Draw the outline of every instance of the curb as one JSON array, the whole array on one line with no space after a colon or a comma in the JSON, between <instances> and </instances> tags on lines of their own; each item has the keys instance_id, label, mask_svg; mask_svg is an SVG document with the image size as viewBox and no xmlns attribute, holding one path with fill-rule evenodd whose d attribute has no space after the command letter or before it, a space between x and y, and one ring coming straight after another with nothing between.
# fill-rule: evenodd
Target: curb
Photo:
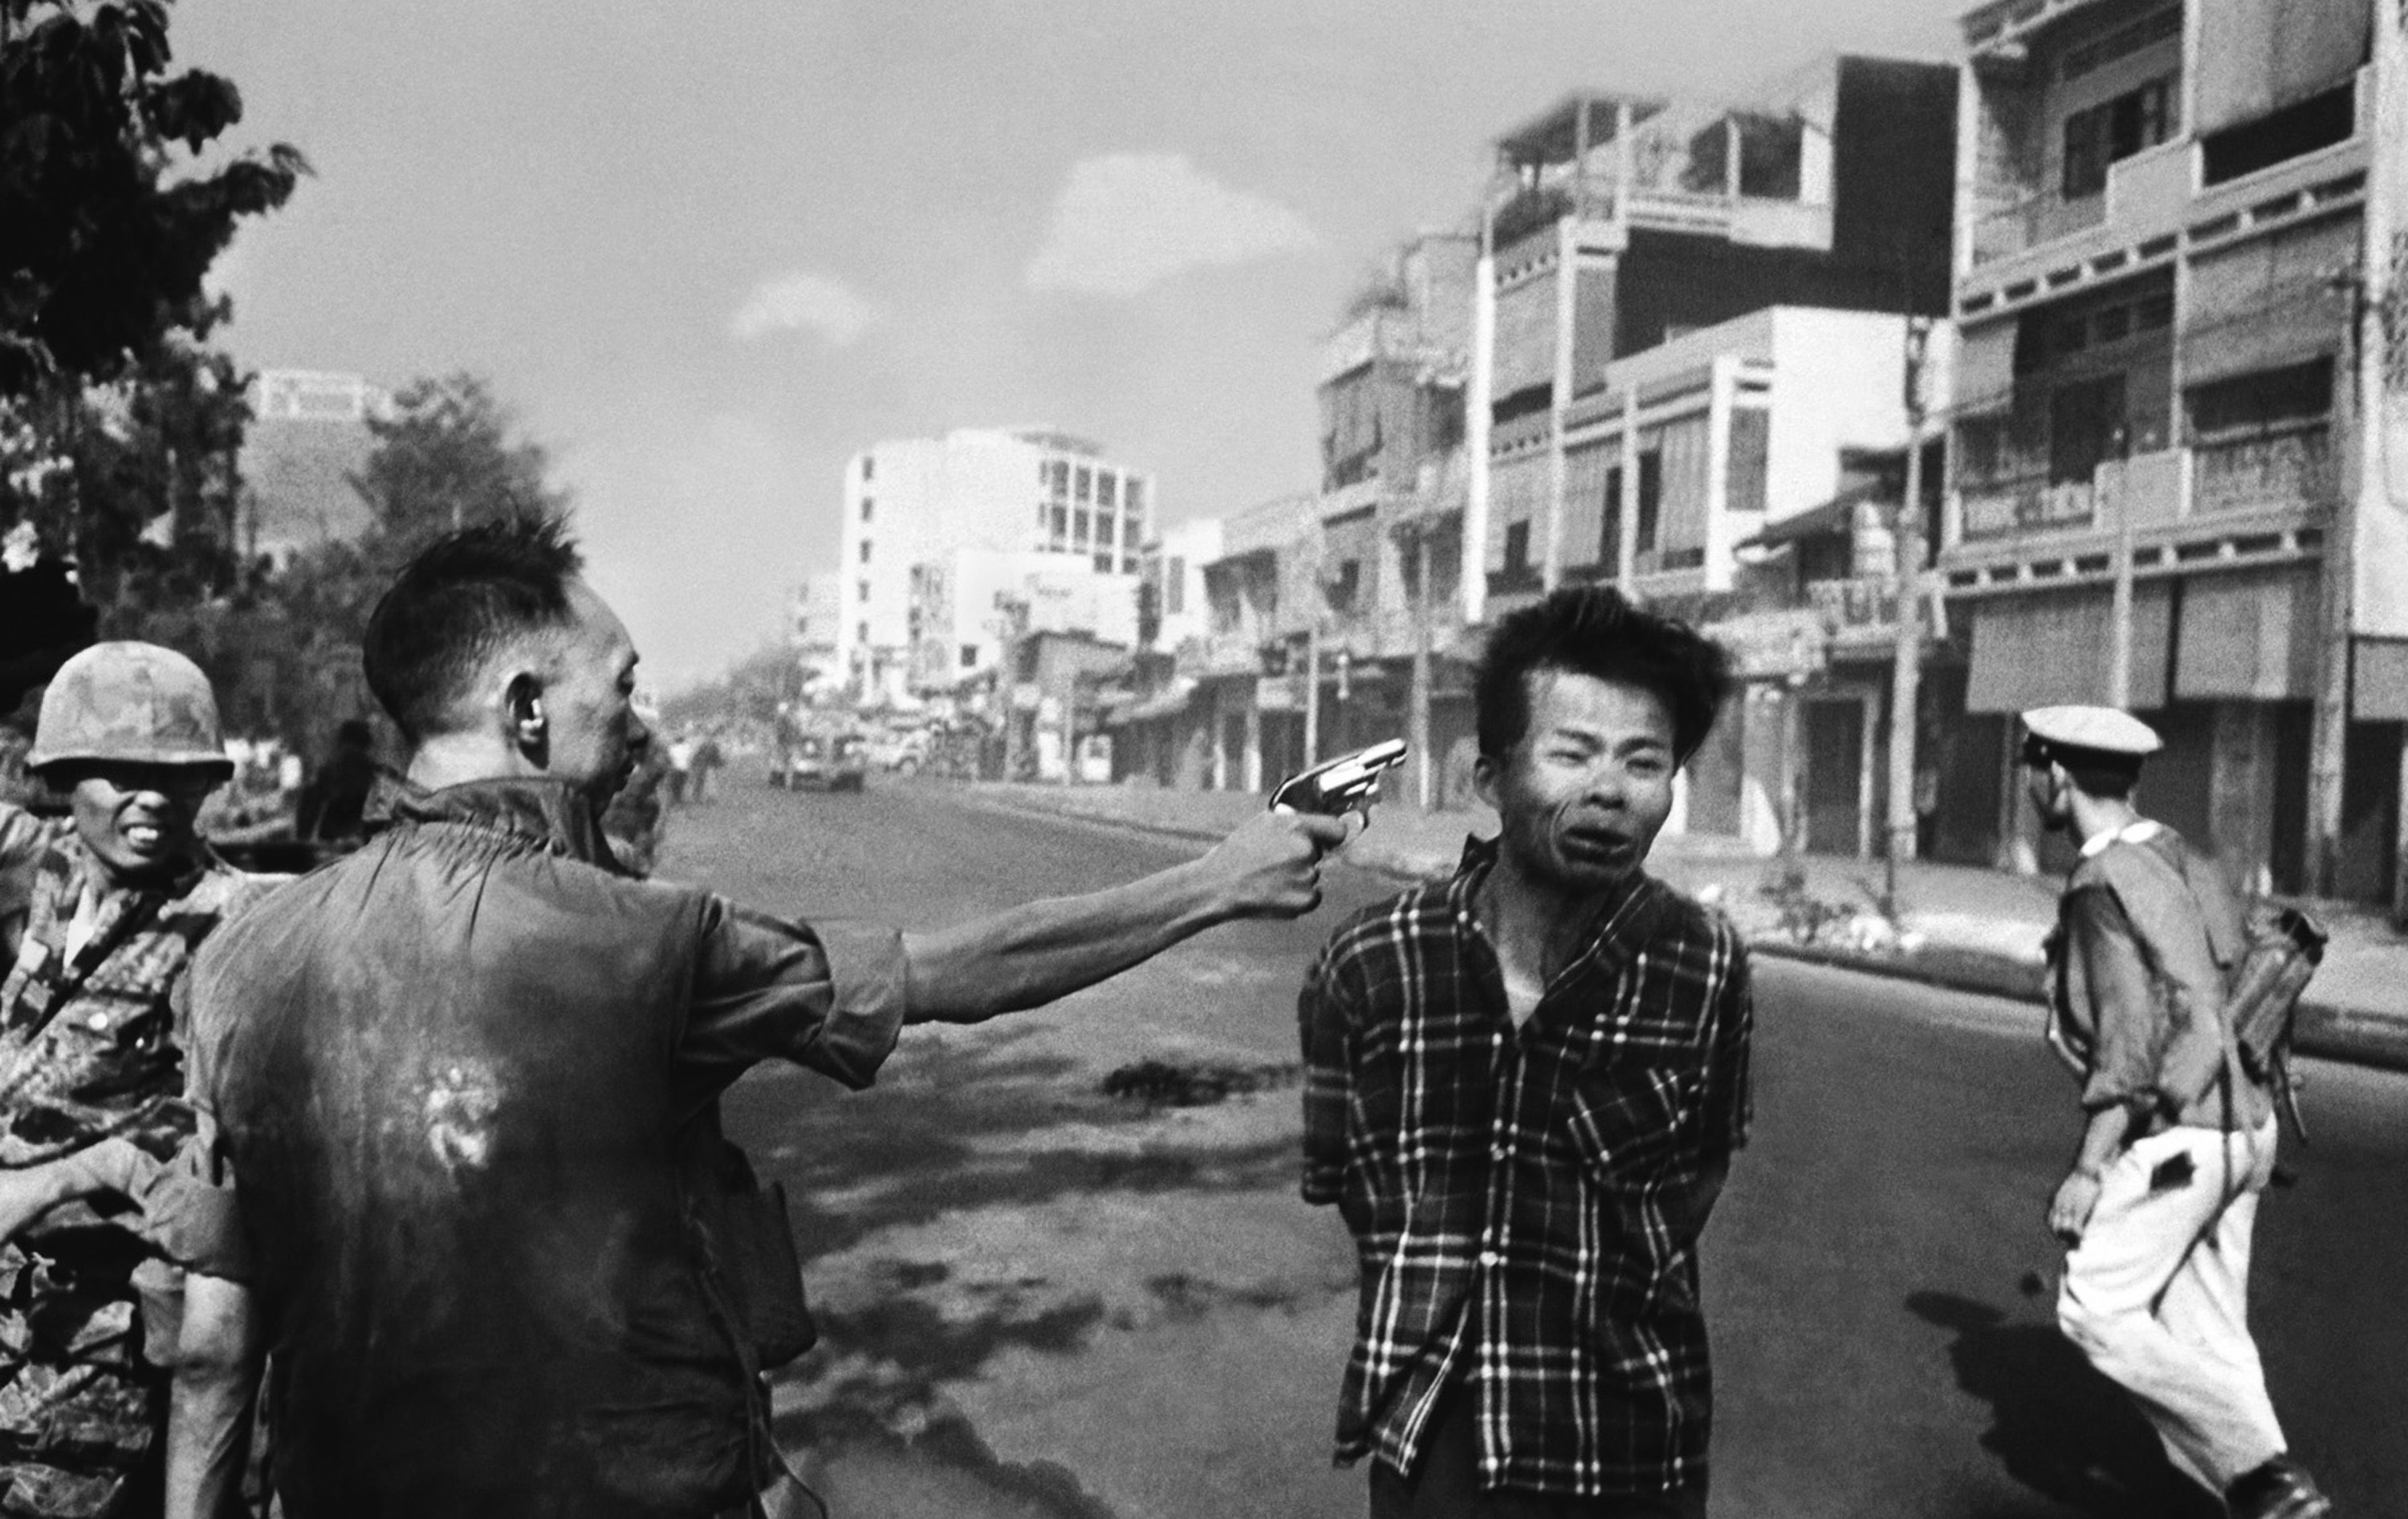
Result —
<instances>
[{"instance_id":1,"label":"curb","mask_svg":"<svg viewBox=\"0 0 2408 1519\"><path fill-rule=\"evenodd\" d=\"M2043 1006L2046 996L2042 971L2036 965L1979 952L1943 949L1913 956L1876 956L1770 938L1750 939L1749 950L1759 956ZM2297 1015L2295 1041L2300 1054L2390 1070L2408 1071L2408 1020L2396 1015L2309 1000L2302 1001ZM1210 844L1224 837L1215 831L1162 824L1089 810L969 792L980 804L1027 815L1059 818L1151 836ZM1452 870L1454 859L1367 844L1358 837L1340 855L1346 864L1410 884L1418 884Z\"/></svg>"}]
</instances>

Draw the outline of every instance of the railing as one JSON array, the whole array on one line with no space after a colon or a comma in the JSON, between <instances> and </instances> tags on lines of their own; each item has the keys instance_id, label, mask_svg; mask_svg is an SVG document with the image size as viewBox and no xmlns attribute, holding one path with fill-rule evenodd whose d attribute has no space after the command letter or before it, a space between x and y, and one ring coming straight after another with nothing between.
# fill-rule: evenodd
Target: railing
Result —
<instances>
[{"instance_id":1,"label":"railing","mask_svg":"<svg viewBox=\"0 0 2408 1519\"><path fill-rule=\"evenodd\" d=\"M2096 519L2096 492L2090 480L2053 482L2042 476L2016 480L1967 484L1962 496L1962 536L1968 539L1999 537L2039 530L2057 530L2088 525Z\"/></svg>"},{"instance_id":2,"label":"railing","mask_svg":"<svg viewBox=\"0 0 2408 1519\"><path fill-rule=\"evenodd\" d=\"M1977 219L1972 229L1972 259L1976 265L2012 257L2044 244L2114 221L2133 234L2172 230L2181 218L2191 197L2191 143L2186 136L2177 138L2115 161L2107 166L2105 182L2098 193L2068 200L2055 186L2032 193Z\"/></svg>"},{"instance_id":3,"label":"railing","mask_svg":"<svg viewBox=\"0 0 2408 1519\"><path fill-rule=\"evenodd\" d=\"M2051 191L2027 196L2011 206L1978 218L1972 228L1972 259L1976 265L2015 256L2050 240L2104 223L2108 214L2108 200L2104 192L2071 201Z\"/></svg>"},{"instance_id":4,"label":"railing","mask_svg":"<svg viewBox=\"0 0 2408 1519\"><path fill-rule=\"evenodd\" d=\"M2226 513L2329 502L2335 495L2337 479L2329 426L2318 422L2286 432L2194 445L2193 509L2200 514Z\"/></svg>"}]
</instances>

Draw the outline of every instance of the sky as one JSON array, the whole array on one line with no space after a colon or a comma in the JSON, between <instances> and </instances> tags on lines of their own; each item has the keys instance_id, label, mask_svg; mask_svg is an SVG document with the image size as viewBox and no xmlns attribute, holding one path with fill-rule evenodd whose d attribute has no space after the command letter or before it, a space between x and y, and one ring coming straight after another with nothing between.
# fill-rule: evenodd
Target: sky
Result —
<instances>
[{"instance_id":1,"label":"sky","mask_svg":"<svg viewBox=\"0 0 2408 1519\"><path fill-rule=\"evenodd\" d=\"M1313 388L1319 346L1360 278L1415 232L1460 225L1478 198L1494 137L1578 87L1725 99L1834 49L1950 60L1964 0L716 0L709 6L424 0L404 7L294 0L178 0L171 32L179 61L233 78L246 107L230 146L293 143L315 168L284 210L248 225L212 277L236 303L223 340L245 365L354 371L386 386L464 368L488 377L573 493L593 582L623 611L661 688L704 679L776 634L791 589L835 561L842 465L871 443L965 427L1046 423L1100 441L1114 459L1156 474L1161 522L1229 512L1318 482Z\"/></svg>"}]
</instances>

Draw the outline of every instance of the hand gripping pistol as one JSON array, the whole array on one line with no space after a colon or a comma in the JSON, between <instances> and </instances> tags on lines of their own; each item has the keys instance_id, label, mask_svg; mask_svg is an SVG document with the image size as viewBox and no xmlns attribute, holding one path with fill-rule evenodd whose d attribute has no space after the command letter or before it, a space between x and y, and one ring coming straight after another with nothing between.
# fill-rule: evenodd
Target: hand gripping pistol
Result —
<instances>
[{"instance_id":1,"label":"hand gripping pistol","mask_svg":"<svg viewBox=\"0 0 2408 1519\"><path fill-rule=\"evenodd\" d=\"M1404 740L1392 739L1335 758L1294 775L1275 788L1269 806L1340 817L1350 811L1360 812L1368 828L1370 804L1378 791L1382 775L1402 764L1408 752Z\"/></svg>"}]
</instances>

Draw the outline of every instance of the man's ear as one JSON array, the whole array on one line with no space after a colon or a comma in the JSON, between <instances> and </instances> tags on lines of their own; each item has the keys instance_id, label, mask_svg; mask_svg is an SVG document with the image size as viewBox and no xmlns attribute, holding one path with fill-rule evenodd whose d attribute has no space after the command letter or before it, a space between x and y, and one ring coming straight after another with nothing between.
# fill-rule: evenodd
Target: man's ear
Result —
<instances>
[{"instance_id":1,"label":"man's ear","mask_svg":"<svg viewBox=\"0 0 2408 1519\"><path fill-rule=\"evenodd\" d=\"M539 767L548 766L549 730L543 699L543 682L532 671L521 670L510 675L503 693L503 713L510 742L517 751Z\"/></svg>"},{"instance_id":2,"label":"man's ear","mask_svg":"<svg viewBox=\"0 0 2408 1519\"><path fill-rule=\"evenodd\" d=\"M1501 810L1498 798L1498 783L1501 778L1502 766L1498 760L1484 752L1476 755L1472 774L1473 789L1476 796L1494 810Z\"/></svg>"}]
</instances>

